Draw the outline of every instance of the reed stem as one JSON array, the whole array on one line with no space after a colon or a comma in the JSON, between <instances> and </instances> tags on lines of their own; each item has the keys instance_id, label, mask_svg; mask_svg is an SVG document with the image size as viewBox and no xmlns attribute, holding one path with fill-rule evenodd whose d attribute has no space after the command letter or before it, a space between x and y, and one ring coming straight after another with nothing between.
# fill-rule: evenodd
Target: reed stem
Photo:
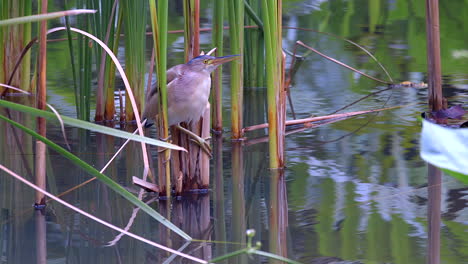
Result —
<instances>
[{"instance_id":1,"label":"reed stem","mask_svg":"<svg viewBox=\"0 0 468 264\"><path fill-rule=\"evenodd\" d=\"M141 111L144 103L145 71L145 63L146 57L145 50L146 36L145 32L146 26L146 12L143 11L147 8L145 1L121 0L123 11L124 27L126 36L125 40L125 51L126 73L131 85L132 90L135 96L135 100L137 105L138 111ZM132 108L126 106L126 121L135 120L135 115ZM126 95L126 103L129 100L128 95Z\"/></svg>"},{"instance_id":2,"label":"reed stem","mask_svg":"<svg viewBox=\"0 0 468 264\"><path fill-rule=\"evenodd\" d=\"M167 109L167 78L166 74L167 68L167 38L168 16L168 0L159 0L156 7L155 0L149 0L154 44L156 63L155 63L158 79L159 103L158 128L158 135L162 138L167 138L169 137ZM159 182L161 187L165 186L165 190L167 198L171 197L171 182L170 165L169 161L170 157L170 150L166 150L160 152L158 160Z\"/></svg>"},{"instance_id":3,"label":"reed stem","mask_svg":"<svg viewBox=\"0 0 468 264\"><path fill-rule=\"evenodd\" d=\"M212 83L213 91L211 103L213 109L212 113L212 129L218 132L222 132L223 123L222 108L222 80L221 76L222 72L222 66L220 66L212 73ZM214 11L212 39L213 47L216 47L215 56L223 56L223 43L224 11L225 1L214 0Z\"/></svg>"},{"instance_id":4,"label":"reed stem","mask_svg":"<svg viewBox=\"0 0 468 264\"><path fill-rule=\"evenodd\" d=\"M285 106L283 102L285 98L283 89L284 71L281 42L282 31L281 24L281 0L263 0L263 15L266 55L266 77L268 110L270 167L274 169L282 168L284 161L283 152L285 123Z\"/></svg>"},{"instance_id":5,"label":"reed stem","mask_svg":"<svg viewBox=\"0 0 468 264\"><path fill-rule=\"evenodd\" d=\"M20 88L28 92L33 92L30 83L31 55L30 51L24 55L21 71L21 79ZM31 40L31 31L32 27L31 23L27 23L22 25L23 40L22 47L25 47ZM23 16L28 16L32 14L32 4L31 0L24 0L20 2L20 8Z\"/></svg>"},{"instance_id":6,"label":"reed stem","mask_svg":"<svg viewBox=\"0 0 468 264\"><path fill-rule=\"evenodd\" d=\"M184 16L185 24L184 29L185 27L184 33L185 39L184 43L185 47L185 61L187 62L200 54L199 35L200 37L200 26L199 22L200 18L200 0L184 0Z\"/></svg>"},{"instance_id":7,"label":"reed stem","mask_svg":"<svg viewBox=\"0 0 468 264\"><path fill-rule=\"evenodd\" d=\"M109 94L105 92L106 83L113 82L114 77L108 74L110 70L109 68L111 63L110 58L106 58L106 53L101 51L100 49L96 49L97 53L101 56L97 58L99 60L99 64L98 85L96 95L96 100L95 121L101 121L106 120L105 115L105 107L108 103L108 101L114 101L113 95L108 97ZM118 1L110 2L103 3L99 18L100 18L99 24L103 24L100 27L100 33L95 35L100 37L104 37L104 43L108 46L112 46L113 41L114 42L119 40L114 37L115 26L116 12ZM103 26L107 24L107 28ZM96 13L94 16L96 17Z\"/></svg>"},{"instance_id":8,"label":"reed stem","mask_svg":"<svg viewBox=\"0 0 468 264\"><path fill-rule=\"evenodd\" d=\"M116 68L115 64L110 62L110 59L108 59L107 65L109 65L107 73L107 80L105 88L106 94L104 116L105 120L114 120L115 113L116 113L114 96L115 86L115 78ZM117 16L117 23L115 31L115 36L119 36L121 31L122 25L122 10L120 7ZM118 53L118 49L120 41L120 38L116 37L114 40L112 51L116 56ZM121 117L123 113L121 109ZM121 107L122 109L122 104Z\"/></svg>"},{"instance_id":9,"label":"reed stem","mask_svg":"<svg viewBox=\"0 0 468 264\"><path fill-rule=\"evenodd\" d=\"M243 120L243 60L236 60L231 63L231 130L233 139L241 139L243 136L242 132ZM229 29L231 53L236 54L243 55L244 41L244 2L236 0L227 1L228 5Z\"/></svg>"},{"instance_id":10,"label":"reed stem","mask_svg":"<svg viewBox=\"0 0 468 264\"><path fill-rule=\"evenodd\" d=\"M426 0L426 20L427 42L428 75L428 80L429 94L428 103L431 111L437 111L443 108L442 82L441 71L440 44L440 36L439 9L438 0Z\"/></svg>"},{"instance_id":11,"label":"reed stem","mask_svg":"<svg viewBox=\"0 0 468 264\"><path fill-rule=\"evenodd\" d=\"M46 99L47 89L46 85L47 47L47 21L40 21L39 50L38 84L37 87L38 89L36 97L36 104L38 109L42 110L46 110ZM44 143L38 140L36 142L35 165L35 181L37 186L43 189L46 189L46 167L45 163L46 151L46 147ZM39 117L37 120L37 132L42 136L46 136L46 119ZM40 192L36 192L35 205L45 205L45 195ZM41 13L46 15L48 7L48 0L41 0Z\"/></svg>"}]
</instances>

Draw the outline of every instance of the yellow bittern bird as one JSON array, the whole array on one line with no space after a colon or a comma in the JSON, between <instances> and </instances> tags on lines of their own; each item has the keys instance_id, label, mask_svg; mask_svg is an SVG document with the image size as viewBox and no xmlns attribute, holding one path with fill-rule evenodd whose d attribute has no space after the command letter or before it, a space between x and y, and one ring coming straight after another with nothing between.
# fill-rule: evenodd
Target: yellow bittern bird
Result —
<instances>
[{"instance_id":1,"label":"yellow bittern bird","mask_svg":"<svg viewBox=\"0 0 468 264\"><path fill-rule=\"evenodd\" d=\"M180 126L181 122L189 123L193 121L198 121L207 107L210 93L211 83L211 72L215 70L219 65L239 58L239 55L232 55L221 57L215 57L207 55L201 55L191 60L187 63L174 66L167 71L167 89L168 111L168 121L170 126L174 125L181 130L193 138L206 151L211 154L210 148L206 141L194 133ZM158 103L159 97L157 91L157 85L154 85L146 99L145 109L142 116L144 121L146 118L146 126L152 126L148 119L154 119L158 111Z\"/></svg>"}]
</instances>

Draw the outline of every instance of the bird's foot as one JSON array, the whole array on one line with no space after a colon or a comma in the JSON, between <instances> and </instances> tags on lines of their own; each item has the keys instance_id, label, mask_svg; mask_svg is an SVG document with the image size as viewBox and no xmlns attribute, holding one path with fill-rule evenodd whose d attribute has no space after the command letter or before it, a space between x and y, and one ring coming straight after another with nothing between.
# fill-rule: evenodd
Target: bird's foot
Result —
<instances>
[{"instance_id":1,"label":"bird's foot","mask_svg":"<svg viewBox=\"0 0 468 264\"><path fill-rule=\"evenodd\" d=\"M172 135L168 135L168 137L164 138L160 138L160 140L166 142L170 142L171 136Z\"/></svg>"},{"instance_id":2,"label":"bird's foot","mask_svg":"<svg viewBox=\"0 0 468 264\"><path fill-rule=\"evenodd\" d=\"M191 138L190 140L200 146L200 148L204 150L209 156L211 159L212 157L212 150L210 145L207 141L211 139L211 137L206 138L202 138L197 136L199 138Z\"/></svg>"},{"instance_id":3,"label":"bird's foot","mask_svg":"<svg viewBox=\"0 0 468 264\"><path fill-rule=\"evenodd\" d=\"M192 138L190 140L200 146L201 149L207 153L210 157L211 159L212 155L212 150L210 145L208 142L209 139L211 139L211 137L205 138L205 139L199 136L193 132L179 125L176 126L176 127L183 132Z\"/></svg>"}]
</instances>

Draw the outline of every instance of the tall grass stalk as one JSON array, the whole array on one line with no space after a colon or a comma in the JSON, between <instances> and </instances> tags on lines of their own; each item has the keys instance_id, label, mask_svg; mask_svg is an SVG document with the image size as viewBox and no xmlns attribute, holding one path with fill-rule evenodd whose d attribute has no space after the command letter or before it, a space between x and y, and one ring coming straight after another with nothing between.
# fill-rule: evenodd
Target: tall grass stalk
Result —
<instances>
[{"instance_id":1,"label":"tall grass stalk","mask_svg":"<svg viewBox=\"0 0 468 264\"><path fill-rule=\"evenodd\" d=\"M281 6L281 0L263 0L262 11L265 37L266 59L266 77L268 110L270 167L275 169L283 167L284 157L283 151L285 124L285 110L283 85L284 75L283 56L281 43L282 39Z\"/></svg>"},{"instance_id":2,"label":"tall grass stalk","mask_svg":"<svg viewBox=\"0 0 468 264\"><path fill-rule=\"evenodd\" d=\"M92 47L90 47L90 43L83 35L78 35L77 42L77 56L78 54L77 69L78 89L75 95L78 99L77 114L77 118L87 121L91 120L90 119L90 105L89 100L91 96L91 89L92 51ZM90 27L90 20L88 16L81 16L77 18L77 27L87 31L89 31ZM84 7L88 6L87 4L88 0L77 0L76 5L79 7Z\"/></svg>"},{"instance_id":3,"label":"tall grass stalk","mask_svg":"<svg viewBox=\"0 0 468 264\"><path fill-rule=\"evenodd\" d=\"M6 30L10 29L7 27L0 27L0 48L1 46L0 53L0 62L3 62L5 57L6 47L5 49L6 39L5 40ZM9 2L4 1L0 1L0 21L8 18L8 8L7 3ZM5 67L0 67L0 82L5 83L6 83L6 78ZM2 94L5 89L4 87L0 88L0 94Z\"/></svg>"},{"instance_id":4,"label":"tall grass stalk","mask_svg":"<svg viewBox=\"0 0 468 264\"><path fill-rule=\"evenodd\" d=\"M200 0L184 0L183 2L184 18L185 22L184 29L185 42L184 40L185 50L185 60L186 62L199 55L200 53L199 36L200 38L200 27L199 23L200 17Z\"/></svg>"},{"instance_id":5,"label":"tall grass stalk","mask_svg":"<svg viewBox=\"0 0 468 264\"><path fill-rule=\"evenodd\" d=\"M38 79L36 99L36 107L41 110L46 110L46 102L47 88L46 84L47 60L47 21L45 20L40 22L39 34L38 69ZM36 142L35 165L35 177L36 185L45 190L46 184L46 147L44 143L38 140ZM39 135L44 136L46 135L46 119L39 117L37 120L37 130ZM44 194L40 192L36 192L35 204L40 205L45 205L45 198ZM48 0L41 0L41 13L46 15L48 8Z\"/></svg>"},{"instance_id":6,"label":"tall grass stalk","mask_svg":"<svg viewBox=\"0 0 468 264\"><path fill-rule=\"evenodd\" d=\"M158 135L162 138L169 138L169 130L167 111L167 78L166 74L167 68L167 39L168 17L168 0L159 0L156 8L155 0L149 0L151 19L153 34L153 40L155 52L156 63L155 63L157 75L159 100L158 131L159 131ZM166 197L171 197L171 182L170 165L169 161L170 157L170 151L166 149L163 153L160 152L158 161L159 175L159 183L161 189L165 186Z\"/></svg>"},{"instance_id":7,"label":"tall grass stalk","mask_svg":"<svg viewBox=\"0 0 468 264\"><path fill-rule=\"evenodd\" d=\"M116 11L118 0L113 1L105 1L95 0L93 8L99 8L100 12L93 15L95 22L95 33L94 35L104 40L104 43L108 46L113 46L115 39L119 39L119 37L115 37L115 29ZM105 120L104 113L107 100L115 101L113 95L109 98L107 98L107 93L105 93L105 84L110 82L115 77L105 73L109 73L109 65L112 64L110 58L107 57L105 52L101 52L101 48L96 47L95 52L96 50L97 65L99 68L98 81L97 79L98 84L96 94L96 100L95 121L101 121Z\"/></svg>"},{"instance_id":8,"label":"tall grass stalk","mask_svg":"<svg viewBox=\"0 0 468 264\"><path fill-rule=\"evenodd\" d=\"M443 103L444 99L442 93L441 61L440 54L440 34L439 11L439 0L426 0L426 20L427 50L428 72L429 77L428 84L429 89L428 104L432 111L436 111L440 110L444 107Z\"/></svg>"},{"instance_id":9,"label":"tall grass stalk","mask_svg":"<svg viewBox=\"0 0 468 264\"><path fill-rule=\"evenodd\" d=\"M212 73L212 88L213 92L211 97L212 113L212 129L218 132L222 131L223 124L222 109L222 66L220 66ZM214 15L213 22L212 41L213 47L216 47L215 56L223 56L224 51L223 45L224 21L225 1L214 0Z\"/></svg>"},{"instance_id":10,"label":"tall grass stalk","mask_svg":"<svg viewBox=\"0 0 468 264\"><path fill-rule=\"evenodd\" d=\"M110 58L105 64L110 66L106 68L105 95L105 99L104 120L113 120L116 112L115 105L114 97L115 85L115 78L116 68L114 64L110 63ZM122 8L119 8L118 11L117 18L116 16L117 25L114 32L115 36L120 36L122 25ZM113 42L113 46L112 50L114 54L118 54L118 49L120 41L120 37L115 37ZM123 114L121 110L121 117Z\"/></svg>"},{"instance_id":11,"label":"tall grass stalk","mask_svg":"<svg viewBox=\"0 0 468 264\"><path fill-rule=\"evenodd\" d=\"M243 117L242 119L243 95L243 60L236 60L231 63L231 130L233 139L241 139L243 135L242 133ZM243 55L244 37L244 2L237 0L227 0L228 7L229 27L231 54L236 54Z\"/></svg>"},{"instance_id":12,"label":"tall grass stalk","mask_svg":"<svg viewBox=\"0 0 468 264\"><path fill-rule=\"evenodd\" d=\"M21 77L20 88L28 92L32 92L32 87L30 83L31 53L29 52L24 55L21 71ZM26 23L22 25L23 40L22 47L24 47L30 42L31 38L31 33L32 27L31 23ZM20 5L20 10L22 10L22 16L30 16L32 13L32 0L22 0L24 1L19 1Z\"/></svg>"},{"instance_id":13,"label":"tall grass stalk","mask_svg":"<svg viewBox=\"0 0 468 264\"><path fill-rule=\"evenodd\" d=\"M75 96L75 107L77 115L80 113L80 107L78 95L78 82L75 65L75 60L73 44L73 40L70 28L71 27L70 22L68 17L65 17L65 23L67 30L67 36L69 49L71 64L72 76L73 80L73 84ZM65 0L65 5L68 10L69 6L69 5L67 0Z\"/></svg>"},{"instance_id":14,"label":"tall grass stalk","mask_svg":"<svg viewBox=\"0 0 468 264\"><path fill-rule=\"evenodd\" d=\"M31 39L31 21L28 20L22 21L19 18L26 16L31 16L32 8L31 0L20 0L16 1L10 0L0 1L0 62L2 63L2 67L0 67L0 83L8 83L11 76L12 78L10 84L17 87L20 87L24 90L31 92L30 77L30 59L31 53L24 54L23 63L21 66L21 71L12 76L15 66L15 62L20 55L25 46L28 44ZM3 86L0 90L0 95L3 94L4 89Z\"/></svg>"},{"instance_id":15,"label":"tall grass stalk","mask_svg":"<svg viewBox=\"0 0 468 264\"><path fill-rule=\"evenodd\" d=\"M125 36L124 40L125 46L125 70L135 97L136 104L139 112L142 108L144 103L145 71L145 60L146 56L145 52L146 32L146 13L147 5L145 1L122 0L121 3L121 8L123 9L123 13ZM131 107L126 107L126 121L135 120L135 114ZM127 93L126 95L126 103L129 99Z\"/></svg>"},{"instance_id":16,"label":"tall grass stalk","mask_svg":"<svg viewBox=\"0 0 468 264\"><path fill-rule=\"evenodd\" d=\"M261 11L261 4L259 0L246 0L245 4L248 15L245 20L247 25L257 25L259 28L248 28L245 32L245 43L244 70L245 74L244 79L244 85L248 87L254 87L263 86L264 66L264 44L263 23L258 16Z\"/></svg>"}]
</instances>

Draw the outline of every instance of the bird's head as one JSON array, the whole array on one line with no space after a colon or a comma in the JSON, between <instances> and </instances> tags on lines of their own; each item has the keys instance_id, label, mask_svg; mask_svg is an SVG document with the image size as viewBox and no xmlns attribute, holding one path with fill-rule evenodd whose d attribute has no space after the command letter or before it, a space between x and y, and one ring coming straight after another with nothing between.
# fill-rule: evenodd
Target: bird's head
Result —
<instances>
[{"instance_id":1,"label":"bird's head","mask_svg":"<svg viewBox=\"0 0 468 264\"><path fill-rule=\"evenodd\" d=\"M203 55L196 57L191 60L187 63L187 66L189 66L191 70L196 71L206 71L210 73L215 70L218 66L222 64L236 59L240 57L240 55L231 55L220 57L215 57L207 55Z\"/></svg>"}]
</instances>

